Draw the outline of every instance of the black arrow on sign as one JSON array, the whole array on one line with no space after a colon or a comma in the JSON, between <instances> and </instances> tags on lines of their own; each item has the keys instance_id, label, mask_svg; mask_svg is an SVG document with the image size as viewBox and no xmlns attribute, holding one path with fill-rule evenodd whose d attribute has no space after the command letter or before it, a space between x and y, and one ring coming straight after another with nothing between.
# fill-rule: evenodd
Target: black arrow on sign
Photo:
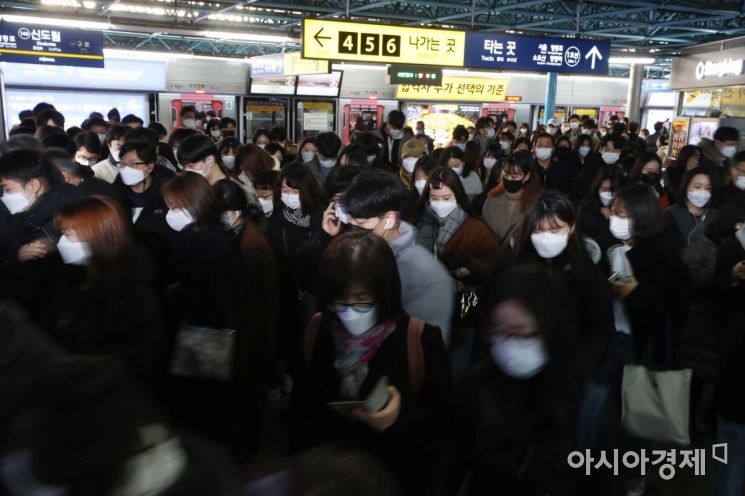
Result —
<instances>
[{"instance_id":1,"label":"black arrow on sign","mask_svg":"<svg viewBox=\"0 0 745 496\"><path fill-rule=\"evenodd\" d=\"M315 34L314 38L320 46L321 48L325 48L324 47L321 41L321 40L325 39L330 41L331 37L325 36L320 36L323 31L323 27L322 26L316 34Z\"/></svg>"}]
</instances>

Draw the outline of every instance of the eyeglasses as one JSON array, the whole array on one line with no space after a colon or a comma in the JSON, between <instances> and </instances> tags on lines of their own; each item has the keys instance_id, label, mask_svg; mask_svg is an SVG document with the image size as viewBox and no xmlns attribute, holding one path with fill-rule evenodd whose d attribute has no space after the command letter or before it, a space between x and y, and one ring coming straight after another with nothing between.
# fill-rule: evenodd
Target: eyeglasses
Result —
<instances>
[{"instance_id":1,"label":"eyeglasses","mask_svg":"<svg viewBox=\"0 0 745 496\"><path fill-rule=\"evenodd\" d=\"M138 169L142 169L148 163L140 161L139 161L137 162L119 162L119 164L120 168L127 167Z\"/></svg>"},{"instance_id":2,"label":"eyeglasses","mask_svg":"<svg viewBox=\"0 0 745 496\"><path fill-rule=\"evenodd\" d=\"M368 313L374 309L374 303L366 303L366 302L351 304L347 304L335 302L327 305L327 307L331 312L336 313L341 313L348 309L351 309L358 313Z\"/></svg>"},{"instance_id":3,"label":"eyeglasses","mask_svg":"<svg viewBox=\"0 0 745 496\"><path fill-rule=\"evenodd\" d=\"M495 325L489 325L481 329L480 332L484 340L489 341L493 339L498 335L511 336L518 338L526 339L534 337L539 335L537 324L523 324L521 325L499 327Z\"/></svg>"}]
</instances>

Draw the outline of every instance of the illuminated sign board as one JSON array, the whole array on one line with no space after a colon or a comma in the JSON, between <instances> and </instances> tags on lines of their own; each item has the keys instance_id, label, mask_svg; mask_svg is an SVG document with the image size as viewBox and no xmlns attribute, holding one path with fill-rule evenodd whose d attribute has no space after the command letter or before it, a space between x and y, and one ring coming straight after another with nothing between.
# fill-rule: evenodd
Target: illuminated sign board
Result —
<instances>
[{"instance_id":1,"label":"illuminated sign board","mask_svg":"<svg viewBox=\"0 0 745 496\"><path fill-rule=\"evenodd\" d=\"M492 78L458 77L443 75L441 85L397 85L396 99L406 99L440 101L473 101L486 102L505 101L509 78Z\"/></svg>"},{"instance_id":2,"label":"illuminated sign board","mask_svg":"<svg viewBox=\"0 0 745 496\"><path fill-rule=\"evenodd\" d=\"M723 77L727 75L741 75L743 72L743 59L726 59L718 62L706 61L701 61L696 65L695 74L696 79L700 80L706 77Z\"/></svg>"},{"instance_id":3,"label":"illuminated sign board","mask_svg":"<svg viewBox=\"0 0 745 496\"><path fill-rule=\"evenodd\" d=\"M291 53L276 54L254 57L250 58L251 72L251 77L260 77L283 76L330 73L329 62L325 60L309 59L302 59L300 52L289 52Z\"/></svg>"},{"instance_id":4,"label":"illuminated sign board","mask_svg":"<svg viewBox=\"0 0 745 496\"><path fill-rule=\"evenodd\" d=\"M462 67L465 55L465 31L431 29L314 19L303 19L302 54L303 58L386 63L449 66Z\"/></svg>"},{"instance_id":5,"label":"illuminated sign board","mask_svg":"<svg viewBox=\"0 0 745 496\"><path fill-rule=\"evenodd\" d=\"M670 89L677 90L682 89L728 87L745 85L745 59L742 48L728 48L723 50L714 50L707 52L686 54L684 50L684 56L673 59L670 82Z\"/></svg>"},{"instance_id":6,"label":"illuminated sign board","mask_svg":"<svg viewBox=\"0 0 745 496\"><path fill-rule=\"evenodd\" d=\"M510 102L521 102L522 100L522 96L506 96L505 99L505 101Z\"/></svg>"},{"instance_id":7,"label":"illuminated sign board","mask_svg":"<svg viewBox=\"0 0 745 496\"><path fill-rule=\"evenodd\" d=\"M508 34L500 34L469 32L466 37L466 51L465 66L471 68L549 72L578 73L608 75L608 61L611 48L609 42L563 38L527 36Z\"/></svg>"},{"instance_id":8,"label":"illuminated sign board","mask_svg":"<svg viewBox=\"0 0 745 496\"><path fill-rule=\"evenodd\" d=\"M100 68L104 68L103 43L103 37L101 31L96 31L62 28L50 28L42 26L3 22L0 26L0 62Z\"/></svg>"},{"instance_id":9,"label":"illuminated sign board","mask_svg":"<svg viewBox=\"0 0 745 496\"><path fill-rule=\"evenodd\" d=\"M410 66L390 65L388 71L388 84L409 84L440 85L442 81L442 68L418 66Z\"/></svg>"}]
</instances>

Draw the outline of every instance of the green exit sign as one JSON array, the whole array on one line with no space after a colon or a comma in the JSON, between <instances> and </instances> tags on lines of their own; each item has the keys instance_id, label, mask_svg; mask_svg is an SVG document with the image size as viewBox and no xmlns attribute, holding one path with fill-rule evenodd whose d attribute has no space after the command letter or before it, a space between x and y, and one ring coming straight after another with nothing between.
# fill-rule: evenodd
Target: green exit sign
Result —
<instances>
[{"instance_id":1,"label":"green exit sign","mask_svg":"<svg viewBox=\"0 0 745 496\"><path fill-rule=\"evenodd\" d=\"M388 70L389 84L429 85L432 86L438 86L442 84L442 68L412 65L390 65Z\"/></svg>"}]
</instances>

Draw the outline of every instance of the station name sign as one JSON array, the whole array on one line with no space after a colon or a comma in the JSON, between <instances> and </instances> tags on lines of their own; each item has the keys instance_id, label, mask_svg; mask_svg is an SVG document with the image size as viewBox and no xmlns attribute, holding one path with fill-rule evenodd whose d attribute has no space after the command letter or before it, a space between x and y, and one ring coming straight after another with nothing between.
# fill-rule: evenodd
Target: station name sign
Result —
<instances>
[{"instance_id":1,"label":"station name sign","mask_svg":"<svg viewBox=\"0 0 745 496\"><path fill-rule=\"evenodd\" d=\"M103 68L104 64L102 32L98 31L51 27L29 24L2 22L0 26L0 62Z\"/></svg>"},{"instance_id":2,"label":"station name sign","mask_svg":"<svg viewBox=\"0 0 745 496\"><path fill-rule=\"evenodd\" d=\"M329 61L325 60L305 59L301 57L300 52L283 53L260 56L250 58L251 77L271 77L330 73Z\"/></svg>"}]
</instances>

